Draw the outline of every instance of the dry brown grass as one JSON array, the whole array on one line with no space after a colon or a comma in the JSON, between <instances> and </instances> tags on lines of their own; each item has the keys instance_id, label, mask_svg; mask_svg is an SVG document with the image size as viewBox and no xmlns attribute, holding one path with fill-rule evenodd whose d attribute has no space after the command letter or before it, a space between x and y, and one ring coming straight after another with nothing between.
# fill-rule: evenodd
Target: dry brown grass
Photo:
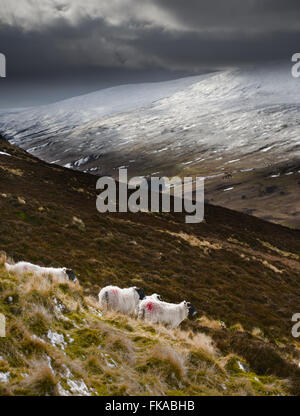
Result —
<instances>
[{"instance_id":1,"label":"dry brown grass","mask_svg":"<svg viewBox=\"0 0 300 416\"><path fill-rule=\"evenodd\" d=\"M10 173L11 174L18 176L23 176L23 171L19 169L7 168L9 167L4 166L0 166L0 169L4 170Z\"/></svg>"},{"instance_id":2,"label":"dry brown grass","mask_svg":"<svg viewBox=\"0 0 300 416\"><path fill-rule=\"evenodd\" d=\"M276 273L281 273L279 274L283 273L283 270L280 270L275 266L271 264L266 260L263 260L262 263L264 266L268 267L268 268Z\"/></svg>"},{"instance_id":3,"label":"dry brown grass","mask_svg":"<svg viewBox=\"0 0 300 416\"><path fill-rule=\"evenodd\" d=\"M7 260L7 256L5 252L4 251L0 251L0 265L4 265L4 264Z\"/></svg>"},{"instance_id":4,"label":"dry brown grass","mask_svg":"<svg viewBox=\"0 0 300 416\"><path fill-rule=\"evenodd\" d=\"M45 360L38 360L30 362L32 368L29 375L21 382L21 390L23 387L27 394L34 395L42 395L40 396L52 395L50 396L58 395L58 391L57 387L58 381L55 375L53 370L50 366L49 361Z\"/></svg>"},{"instance_id":5,"label":"dry brown grass","mask_svg":"<svg viewBox=\"0 0 300 416\"><path fill-rule=\"evenodd\" d=\"M30 273L25 274L26 279L23 280L21 284L21 289L24 294L34 291L36 291L44 295L51 292L53 288L63 285L73 290L79 289L80 286L78 282L65 281L58 277L46 274L41 275L37 275ZM18 276L22 278L22 274Z\"/></svg>"},{"instance_id":6,"label":"dry brown grass","mask_svg":"<svg viewBox=\"0 0 300 416\"><path fill-rule=\"evenodd\" d=\"M52 289L52 283L49 277L48 276L36 275L29 273L26 274L26 279L21 283L20 288L21 292L25 295L29 293L34 291L38 292L42 295L46 295L50 293Z\"/></svg>"},{"instance_id":7,"label":"dry brown grass","mask_svg":"<svg viewBox=\"0 0 300 416\"><path fill-rule=\"evenodd\" d=\"M85 225L82 219L79 218L75 216L72 219L72 224L77 227L78 227L79 230L84 231L85 229Z\"/></svg>"},{"instance_id":8,"label":"dry brown grass","mask_svg":"<svg viewBox=\"0 0 300 416\"><path fill-rule=\"evenodd\" d=\"M152 353L152 357L155 358L168 361L177 369L179 374L183 377L184 376L186 372L186 368L185 364L187 356L187 355L186 351L177 349L172 347L168 345L157 345L153 348Z\"/></svg>"},{"instance_id":9,"label":"dry brown grass","mask_svg":"<svg viewBox=\"0 0 300 416\"><path fill-rule=\"evenodd\" d=\"M264 338L264 336L263 332L260 328L256 327L255 326L252 330L252 332L251 332L253 336L260 338Z\"/></svg>"},{"instance_id":10,"label":"dry brown grass","mask_svg":"<svg viewBox=\"0 0 300 416\"><path fill-rule=\"evenodd\" d=\"M85 299L87 305L94 309L98 309L99 308L99 304L97 299L93 296L86 296Z\"/></svg>"},{"instance_id":11,"label":"dry brown grass","mask_svg":"<svg viewBox=\"0 0 300 416\"><path fill-rule=\"evenodd\" d=\"M26 203L25 199L19 196L18 197L18 201L19 203L25 205L23 204L27 204Z\"/></svg>"},{"instance_id":12,"label":"dry brown grass","mask_svg":"<svg viewBox=\"0 0 300 416\"><path fill-rule=\"evenodd\" d=\"M205 316L203 316L199 318L198 317L197 322L202 326L216 330L220 330L225 327L225 326L224 322L217 320L211 319Z\"/></svg>"},{"instance_id":13,"label":"dry brown grass","mask_svg":"<svg viewBox=\"0 0 300 416\"><path fill-rule=\"evenodd\" d=\"M40 321L47 322L45 323L51 324L53 321L54 316L53 315L44 305L40 304L30 304L27 311L28 315L32 318L35 318L35 320Z\"/></svg>"},{"instance_id":14,"label":"dry brown grass","mask_svg":"<svg viewBox=\"0 0 300 416\"><path fill-rule=\"evenodd\" d=\"M245 330L243 326L241 325L243 324L237 323L235 324L231 326L230 326L229 330L233 332L245 332Z\"/></svg>"},{"instance_id":15,"label":"dry brown grass","mask_svg":"<svg viewBox=\"0 0 300 416\"><path fill-rule=\"evenodd\" d=\"M258 240L263 246L268 248L273 251L279 254L284 257L288 257L297 260L299 260L299 255L286 251L280 249L267 242L260 240Z\"/></svg>"},{"instance_id":16,"label":"dry brown grass","mask_svg":"<svg viewBox=\"0 0 300 416\"><path fill-rule=\"evenodd\" d=\"M208 242L210 241L205 240L201 240L194 235L185 233L183 232L178 233L167 231L161 230L162 232L166 232L171 235L177 237L178 237L189 243L192 247L198 247L202 249L207 253L207 249L218 250L222 249L222 246L218 243Z\"/></svg>"}]
</instances>

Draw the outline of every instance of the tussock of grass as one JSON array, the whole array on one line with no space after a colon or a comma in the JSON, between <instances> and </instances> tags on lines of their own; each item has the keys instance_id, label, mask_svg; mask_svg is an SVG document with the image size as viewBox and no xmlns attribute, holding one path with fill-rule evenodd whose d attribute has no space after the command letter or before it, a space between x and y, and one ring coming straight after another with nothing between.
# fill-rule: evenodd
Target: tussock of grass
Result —
<instances>
[{"instance_id":1,"label":"tussock of grass","mask_svg":"<svg viewBox=\"0 0 300 416\"><path fill-rule=\"evenodd\" d=\"M221 329L226 327L225 323L219 320L217 320L209 319L208 317L204 316L203 316L197 320L201 326L202 326L216 330L221 330Z\"/></svg>"},{"instance_id":2,"label":"tussock of grass","mask_svg":"<svg viewBox=\"0 0 300 416\"><path fill-rule=\"evenodd\" d=\"M44 396L48 395L49 396L58 395L57 384L58 382L53 370L51 368L48 361L44 360L32 362L32 370L30 375L20 382L20 388L19 392L23 395L29 395L34 396L39 395Z\"/></svg>"}]
</instances>

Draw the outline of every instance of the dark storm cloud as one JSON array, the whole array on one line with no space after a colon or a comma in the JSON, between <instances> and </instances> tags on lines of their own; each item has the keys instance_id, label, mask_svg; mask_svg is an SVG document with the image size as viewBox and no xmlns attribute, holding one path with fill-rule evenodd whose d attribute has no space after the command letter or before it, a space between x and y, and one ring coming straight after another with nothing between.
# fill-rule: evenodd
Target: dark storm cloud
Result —
<instances>
[{"instance_id":1,"label":"dark storm cloud","mask_svg":"<svg viewBox=\"0 0 300 416\"><path fill-rule=\"evenodd\" d=\"M112 31L102 18L95 20L89 20L85 19L75 26L70 25L66 22L57 22L54 27L46 27L42 30L32 29L26 32L22 28L5 25L0 26L0 50L6 54L9 68L11 74L33 73L42 75L43 73L52 72L67 71L71 68L76 70L82 67L90 67L95 65L100 67L117 66L123 66L126 62L126 54L122 55L121 51L122 33L122 28L117 27Z\"/></svg>"},{"instance_id":2,"label":"dark storm cloud","mask_svg":"<svg viewBox=\"0 0 300 416\"><path fill-rule=\"evenodd\" d=\"M212 0L206 1L190 0L184 3L180 0L152 0L173 18L181 29L181 31L168 32L168 36L161 36L161 41L157 40L160 46L156 50L156 54L160 55L163 50L167 51L165 57L168 62L173 63L183 62L196 66L201 63L224 64L280 59L290 59L291 54L299 49L300 31L300 2L296 0L289 0L285 1L279 0ZM155 45L150 36L143 37L149 51L153 51Z\"/></svg>"},{"instance_id":3,"label":"dark storm cloud","mask_svg":"<svg viewBox=\"0 0 300 416\"><path fill-rule=\"evenodd\" d=\"M107 68L116 67L139 68L164 67L170 69L196 70L204 66L284 58L289 58L290 54L297 50L299 38L300 2L296 0L211 0L207 1L191 0L146 0L100 1L43 1L35 10L35 1L18 0L7 2L7 7L0 11L0 50L7 55L10 73L19 74L43 74L90 68ZM8 6L14 3L14 8Z\"/></svg>"},{"instance_id":4,"label":"dark storm cloud","mask_svg":"<svg viewBox=\"0 0 300 416\"><path fill-rule=\"evenodd\" d=\"M258 62L283 59L283 60L290 61L292 54L299 49L299 34L294 32L278 32L266 33L263 38L256 36L249 37L244 33L240 33L239 36L221 37L215 37L204 34L200 34L192 32L185 32L179 36L169 33L148 33L144 31L135 45L142 50L145 49L151 54L160 60L169 68L179 67L196 71L199 69L211 66L215 67L233 64L236 65L245 63Z\"/></svg>"},{"instance_id":5,"label":"dark storm cloud","mask_svg":"<svg viewBox=\"0 0 300 416\"><path fill-rule=\"evenodd\" d=\"M213 30L211 31L226 29L234 31L242 29L251 33L255 31L264 33L269 30L277 30L282 29L289 30L293 27L299 27L300 5L298 0L211 0L207 1L191 0L185 3L180 0L153 0L153 2L165 10L188 28L196 30L206 28Z\"/></svg>"}]
</instances>

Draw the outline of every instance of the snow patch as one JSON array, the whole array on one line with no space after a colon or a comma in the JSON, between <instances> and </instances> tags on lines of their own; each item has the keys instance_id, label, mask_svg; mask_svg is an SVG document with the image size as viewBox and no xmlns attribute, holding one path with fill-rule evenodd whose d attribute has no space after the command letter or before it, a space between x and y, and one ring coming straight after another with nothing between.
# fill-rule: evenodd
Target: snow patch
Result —
<instances>
[{"instance_id":1,"label":"snow patch","mask_svg":"<svg viewBox=\"0 0 300 416\"><path fill-rule=\"evenodd\" d=\"M255 170L255 168L246 168L248 169L243 169L239 171L243 173L245 172L249 172Z\"/></svg>"},{"instance_id":2,"label":"snow patch","mask_svg":"<svg viewBox=\"0 0 300 416\"><path fill-rule=\"evenodd\" d=\"M231 160L225 163L225 165L228 164L234 163L240 161L240 159L233 159L235 160Z\"/></svg>"},{"instance_id":3,"label":"snow patch","mask_svg":"<svg viewBox=\"0 0 300 416\"><path fill-rule=\"evenodd\" d=\"M274 146L270 146L268 147L267 147L261 150L261 152L266 152L272 149Z\"/></svg>"}]
</instances>

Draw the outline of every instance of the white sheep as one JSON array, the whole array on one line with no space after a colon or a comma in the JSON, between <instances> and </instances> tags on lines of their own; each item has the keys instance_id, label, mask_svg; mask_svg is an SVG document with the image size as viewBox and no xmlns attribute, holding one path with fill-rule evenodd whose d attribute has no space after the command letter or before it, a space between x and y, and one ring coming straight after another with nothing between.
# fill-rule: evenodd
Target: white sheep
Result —
<instances>
[{"instance_id":1,"label":"white sheep","mask_svg":"<svg viewBox=\"0 0 300 416\"><path fill-rule=\"evenodd\" d=\"M139 308L140 305L143 300L154 300L161 301L162 301L162 299L161 295L157 294L158 293L154 293L151 295L145 296L144 299L142 300L139 300L139 302L135 311L135 315L138 316Z\"/></svg>"},{"instance_id":2,"label":"white sheep","mask_svg":"<svg viewBox=\"0 0 300 416\"><path fill-rule=\"evenodd\" d=\"M71 269L63 268L44 267L32 264L32 263L21 261L15 264L4 263L5 268L7 272L12 272L20 275L24 275L26 273L31 273L37 276L48 275L52 276L63 283L70 280L76 283L77 279L74 273Z\"/></svg>"},{"instance_id":3,"label":"white sheep","mask_svg":"<svg viewBox=\"0 0 300 416\"><path fill-rule=\"evenodd\" d=\"M111 310L129 315L135 313L137 309L140 300L144 299L145 295L143 289L135 287L126 288L122 289L116 286L106 286L100 290L99 295L99 302L101 310L104 311Z\"/></svg>"},{"instance_id":4,"label":"white sheep","mask_svg":"<svg viewBox=\"0 0 300 416\"><path fill-rule=\"evenodd\" d=\"M145 299L140 303L139 308L138 315L139 319L144 319L150 322L155 323L161 323L171 328L174 328L180 325L180 323L190 315L194 315L196 312L192 304L188 302L184 301L178 304L163 302L158 300L150 299Z\"/></svg>"}]
</instances>

